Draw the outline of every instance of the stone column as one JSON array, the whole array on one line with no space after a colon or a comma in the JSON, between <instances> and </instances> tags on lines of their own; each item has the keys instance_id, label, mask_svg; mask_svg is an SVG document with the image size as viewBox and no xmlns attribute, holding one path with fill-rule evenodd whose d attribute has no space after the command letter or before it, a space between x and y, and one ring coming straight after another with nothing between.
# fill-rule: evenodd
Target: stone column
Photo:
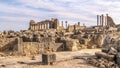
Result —
<instances>
[{"instance_id":1,"label":"stone column","mask_svg":"<svg viewBox=\"0 0 120 68\"><path fill-rule=\"evenodd\" d=\"M99 26L99 15L97 15L97 26Z\"/></svg>"},{"instance_id":2,"label":"stone column","mask_svg":"<svg viewBox=\"0 0 120 68\"><path fill-rule=\"evenodd\" d=\"M50 30L52 27L52 23L51 21L49 25L50 27L49 26Z\"/></svg>"},{"instance_id":3,"label":"stone column","mask_svg":"<svg viewBox=\"0 0 120 68\"><path fill-rule=\"evenodd\" d=\"M74 26L74 32L76 29L76 23Z\"/></svg>"},{"instance_id":4,"label":"stone column","mask_svg":"<svg viewBox=\"0 0 120 68\"><path fill-rule=\"evenodd\" d=\"M35 31L36 29L36 24L35 26Z\"/></svg>"},{"instance_id":5,"label":"stone column","mask_svg":"<svg viewBox=\"0 0 120 68\"><path fill-rule=\"evenodd\" d=\"M46 23L46 29L48 29L48 23Z\"/></svg>"},{"instance_id":6,"label":"stone column","mask_svg":"<svg viewBox=\"0 0 120 68\"><path fill-rule=\"evenodd\" d=\"M40 29L40 23L39 25L39 31Z\"/></svg>"},{"instance_id":7,"label":"stone column","mask_svg":"<svg viewBox=\"0 0 120 68\"><path fill-rule=\"evenodd\" d=\"M33 29L33 24L31 29L32 31Z\"/></svg>"},{"instance_id":8,"label":"stone column","mask_svg":"<svg viewBox=\"0 0 120 68\"><path fill-rule=\"evenodd\" d=\"M80 26L80 22L78 22L78 26Z\"/></svg>"},{"instance_id":9,"label":"stone column","mask_svg":"<svg viewBox=\"0 0 120 68\"><path fill-rule=\"evenodd\" d=\"M31 25L31 30L33 30L33 25Z\"/></svg>"},{"instance_id":10,"label":"stone column","mask_svg":"<svg viewBox=\"0 0 120 68\"><path fill-rule=\"evenodd\" d=\"M42 29L42 25L40 23L40 29Z\"/></svg>"},{"instance_id":11,"label":"stone column","mask_svg":"<svg viewBox=\"0 0 120 68\"><path fill-rule=\"evenodd\" d=\"M62 28L63 26L63 20L62 22Z\"/></svg>"},{"instance_id":12,"label":"stone column","mask_svg":"<svg viewBox=\"0 0 120 68\"><path fill-rule=\"evenodd\" d=\"M101 18L101 23L103 27L104 21L104 15L102 13Z\"/></svg>"},{"instance_id":13,"label":"stone column","mask_svg":"<svg viewBox=\"0 0 120 68\"><path fill-rule=\"evenodd\" d=\"M105 26L107 26L107 17L105 15Z\"/></svg>"},{"instance_id":14,"label":"stone column","mask_svg":"<svg viewBox=\"0 0 120 68\"><path fill-rule=\"evenodd\" d=\"M41 29L44 29L42 27L43 25L41 23Z\"/></svg>"},{"instance_id":15,"label":"stone column","mask_svg":"<svg viewBox=\"0 0 120 68\"><path fill-rule=\"evenodd\" d=\"M66 22L66 29L68 26L67 27L68 22L66 20L65 24Z\"/></svg>"},{"instance_id":16,"label":"stone column","mask_svg":"<svg viewBox=\"0 0 120 68\"><path fill-rule=\"evenodd\" d=\"M39 24L37 24L37 30L39 30Z\"/></svg>"},{"instance_id":17,"label":"stone column","mask_svg":"<svg viewBox=\"0 0 120 68\"><path fill-rule=\"evenodd\" d=\"M35 30L37 30L37 25L35 25Z\"/></svg>"},{"instance_id":18,"label":"stone column","mask_svg":"<svg viewBox=\"0 0 120 68\"><path fill-rule=\"evenodd\" d=\"M45 28L45 23L44 25L44 30Z\"/></svg>"},{"instance_id":19,"label":"stone column","mask_svg":"<svg viewBox=\"0 0 120 68\"><path fill-rule=\"evenodd\" d=\"M33 30L35 30L35 25L33 25Z\"/></svg>"},{"instance_id":20,"label":"stone column","mask_svg":"<svg viewBox=\"0 0 120 68\"><path fill-rule=\"evenodd\" d=\"M30 30L32 30L32 25L30 25Z\"/></svg>"},{"instance_id":21,"label":"stone column","mask_svg":"<svg viewBox=\"0 0 120 68\"><path fill-rule=\"evenodd\" d=\"M106 23L108 27L108 14L106 14Z\"/></svg>"},{"instance_id":22,"label":"stone column","mask_svg":"<svg viewBox=\"0 0 120 68\"><path fill-rule=\"evenodd\" d=\"M100 17L100 27L101 25L101 15Z\"/></svg>"},{"instance_id":23,"label":"stone column","mask_svg":"<svg viewBox=\"0 0 120 68\"><path fill-rule=\"evenodd\" d=\"M36 30L36 25L34 25L34 30Z\"/></svg>"}]
</instances>

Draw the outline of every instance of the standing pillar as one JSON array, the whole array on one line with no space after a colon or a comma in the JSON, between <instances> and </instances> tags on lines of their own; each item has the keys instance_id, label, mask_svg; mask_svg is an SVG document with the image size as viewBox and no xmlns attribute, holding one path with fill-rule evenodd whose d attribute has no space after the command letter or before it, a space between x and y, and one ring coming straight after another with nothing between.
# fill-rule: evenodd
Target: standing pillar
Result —
<instances>
[{"instance_id":1,"label":"standing pillar","mask_svg":"<svg viewBox=\"0 0 120 68\"><path fill-rule=\"evenodd\" d=\"M43 24L41 24L41 29L43 29Z\"/></svg>"},{"instance_id":2,"label":"standing pillar","mask_svg":"<svg viewBox=\"0 0 120 68\"><path fill-rule=\"evenodd\" d=\"M38 25L36 23L36 30L38 30Z\"/></svg>"},{"instance_id":3,"label":"standing pillar","mask_svg":"<svg viewBox=\"0 0 120 68\"><path fill-rule=\"evenodd\" d=\"M37 30L39 30L39 24L37 24Z\"/></svg>"},{"instance_id":4,"label":"standing pillar","mask_svg":"<svg viewBox=\"0 0 120 68\"><path fill-rule=\"evenodd\" d=\"M78 22L78 26L80 26L80 22Z\"/></svg>"},{"instance_id":5,"label":"standing pillar","mask_svg":"<svg viewBox=\"0 0 120 68\"><path fill-rule=\"evenodd\" d=\"M41 23L41 29L44 29L42 27L43 25Z\"/></svg>"},{"instance_id":6,"label":"standing pillar","mask_svg":"<svg viewBox=\"0 0 120 68\"><path fill-rule=\"evenodd\" d=\"M35 31L36 29L36 24L35 26Z\"/></svg>"},{"instance_id":7,"label":"standing pillar","mask_svg":"<svg viewBox=\"0 0 120 68\"><path fill-rule=\"evenodd\" d=\"M35 31L36 29L36 24L35 26Z\"/></svg>"},{"instance_id":8,"label":"standing pillar","mask_svg":"<svg viewBox=\"0 0 120 68\"><path fill-rule=\"evenodd\" d=\"M62 22L62 28L63 26L63 20Z\"/></svg>"},{"instance_id":9,"label":"standing pillar","mask_svg":"<svg viewBox=\"0 0 120 68\"><path fill-rule=\"evenodd\" d=\"M101 19L101 23L103 27L104 21L104 15L102 13Z\"/></svg>"},{"instance_id":10,"label":"standing pillar","mask_svg":"<svg viewBox=\"0 0 120 68\"><path fill-rule=\"evenodd\" d=\"M42 29L42 25L40 23L40 29Z\"/></svg>"},{"instance_id":11,"label":"standing pillar","mask_svg":"<svg viewBox=\"0 0 120 68\"><path fill-rule=\"evenodd\" d=\"M40 28L40 23L39 26L39 31L41 27Z\"/></svg>"},{"instance_id":12,"label":"standing pillar","mask_svg":"<svg viewBox=\"0 0 120 68\"><path fill-rule=\"evenodd\" d=\"M46 23L46 29L48 29L48 23Z\"/></svg>"},{"instance_id":13,"label":"standing pillar","mask_svg":"<svg viewBox=\"0 0 120 68\"><path fill-rule=\"evenodd\" d=\"M31 27L32 31L34 28L32 24Z\"/></svg>"},{"instance_id":14,"label":"standing pillar","mask_svg":"<svg viewBox=\"0 0 120 68\"><path fill-rule=\"evenodd\" d=\"M105 26L107 26L107 17L105 15Z\"/></svg>"},{"instance_id":15,"label":"standing pillar","mask_svg":"<svg viewBox=\"0 0 120 68\"><path fill-rule=\"evenodd\" d=\"M33 30L35 30L35 25L33 25Z\"/></svg>"},{"instance_id":16,"label":"standing pillar","mask_svg":"<svg viewBox=\"0 0 120 68\"><path fill-rule=\"evenodd\" d=\"M66 29L68 26L67 27L68 22L66 20L65 24L66 22Z\"/></svg>"},{"instance_id":17,"label":"standing pillar","mask_svg":"<svg viewBox=\"0 0 120 68\"><path fill-rule=\"evenodd\" d=\"M45 23L44 25L44 30L45 28Z\"/></svg>"},{"instance_id":18,"label":"standing pillar","mask_svg":"<svg viewBox=\"0 0 120 68\"><path fill-rule=\"evenodd\" d=\"M32 31L33 29L33 24L31 29Z\"/></svg>"},{"instance_id":19,"label":"standing pillar","mask_svg":"<svg viewBox=\"0 0 120 68\"><path fill-rule=\"evenodd\" d=\"M32 25L32 30L34 30L34 25Z\"/></svg>"},{"instance_id":20,"label":"standing pillar","mask_svg":"<svg viewBox=\"0 0 120 68\"><path fill-rule=\"evenodd\" d=\"M99 26L99 15L97 15L97 26Z\"/></svg>"},{"instance_id":21,"label":"standing pillar","mask_svg":"<svg viewBox=\"0 0 120 68\"><path fill-rule=\"evenodd\" d=\"M74 26L74 32L76 29L76 23Z\"/></svg>"},{"instance_id":22,"label":"standing pillar","mask_svg":"<svg viewBox=\"0 0 120 68\"><path fill-rule=\"evenodd\" d=\"M106 14L106 21L107 27L109 25L108 22L108 14Z\"/></svg>"},{"instance_id":23,"label":"standing pillar","mask_svg":"<svg viewBox=\"0 0 120 68\"><path fill-rule=\"evenodd\" d=\"M30 25L30 30L32 30L32 25Z\"/></svg>"},{"instance_id":24,"label":"standing pillar","mask_svg":"<svg viewBox=\"0 0 120 68\"><path fill-rule=\"evenodd\" d=\"M100 27L101 25L101 15L100 17Z\"/></svg>"}]
</instances>

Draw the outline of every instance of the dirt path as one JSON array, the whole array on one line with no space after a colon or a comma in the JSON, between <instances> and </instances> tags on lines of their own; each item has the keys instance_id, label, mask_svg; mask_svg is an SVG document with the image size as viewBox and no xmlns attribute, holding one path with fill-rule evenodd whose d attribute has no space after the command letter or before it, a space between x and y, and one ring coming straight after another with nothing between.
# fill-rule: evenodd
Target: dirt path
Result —
<instances>
[{"instance_id":1,"label":"dirt path","mask_svg":"<svg viewBox=\"0 0 120 68\"><path fill-rule=\"evenodd\" d=\"M1 68L89 68L87 67L92 68L97 68L87 64L86 63L83 59L74 59L73 60L72 58L78 57L79 58L83 57L81 58L90 57L92 54L93 56L96 51L100 51L100 49L85 49L83 50L73 52L67 51L69 52L58 52L56 53L57 57L57 62L56 64L51 66L49 65L42 65L41 62L42 58L41 60L41 55L39 55L35 56L35 59L37 60L31 60L31 58L26 56L27 57L23 56L25 57L22 57L18 56L20 57L14 56L4 57L0 57L0 64L2 65L6 65ZM25 62L22 64L17 62ZM68 60L67 61L63 61L66 60L67 58ZM68 59L71 59L71 60ZM59 62L60 61L62 62Z\"/></svg>"}]
</instances>

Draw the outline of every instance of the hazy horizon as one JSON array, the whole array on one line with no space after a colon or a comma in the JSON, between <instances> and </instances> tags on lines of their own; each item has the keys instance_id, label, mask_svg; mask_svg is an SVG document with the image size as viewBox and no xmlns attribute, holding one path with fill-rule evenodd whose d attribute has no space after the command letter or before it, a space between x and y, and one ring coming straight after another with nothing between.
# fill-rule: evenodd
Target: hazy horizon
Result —
<instances>
[{"instance_id":1,"label":"hazy horizon","mask_svg":"<svg viewBox=\"0 0 120 68\"><path fill-rule=\"evenodd\" d=\"M86 26L96 25L96 15L99 15L108 13L113 19L116 24L120 24L119 21L120 21L119 17L120 17L119 11L120 13L120 1L118 0L0 0L0 9L1 7L0 14L0 31L7 30L14 30L16 31L28 29L29 25L29 21L32 19L36 21L37 22L44 20L50 20L52 18L58 18L60 21L60 25L62 20L63 21L68 21L69 24L74 24L78 22L81 22L81 26L84 22Z\"/></svg>"}]
</instances>

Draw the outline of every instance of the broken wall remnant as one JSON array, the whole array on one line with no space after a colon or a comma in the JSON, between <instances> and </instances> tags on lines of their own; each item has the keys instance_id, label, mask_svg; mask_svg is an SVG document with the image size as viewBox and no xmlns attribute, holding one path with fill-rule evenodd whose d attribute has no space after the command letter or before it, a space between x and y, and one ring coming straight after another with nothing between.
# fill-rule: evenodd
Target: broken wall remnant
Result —
<instances>
[{"instance_id":1,"label":"broken wall remnant","mask_svg":"<svg viewBox=\"0 0 120 68\"><path fill-rule=\"evenodd\" d=\"M54 38L50 37L43 37L39 38L39 41L37 42L24 42L22 38L18 38L18 53L22 55L34 55L43 53L48 52L50 52L63 51L64 49L63 45L64 47L63 43L55 43L55 42Z\"/></svg>"},{"instance_id":2,"label":"broken wall remnant","mask_svg":"<svg viewBox=\"0 0 120 68\"><path fill-rule=\"evenodd\" d=\"M110 27L115 27L115 24L113 20L109 15L107 18L107 25Z\"/></svg>"}]
</instances>

